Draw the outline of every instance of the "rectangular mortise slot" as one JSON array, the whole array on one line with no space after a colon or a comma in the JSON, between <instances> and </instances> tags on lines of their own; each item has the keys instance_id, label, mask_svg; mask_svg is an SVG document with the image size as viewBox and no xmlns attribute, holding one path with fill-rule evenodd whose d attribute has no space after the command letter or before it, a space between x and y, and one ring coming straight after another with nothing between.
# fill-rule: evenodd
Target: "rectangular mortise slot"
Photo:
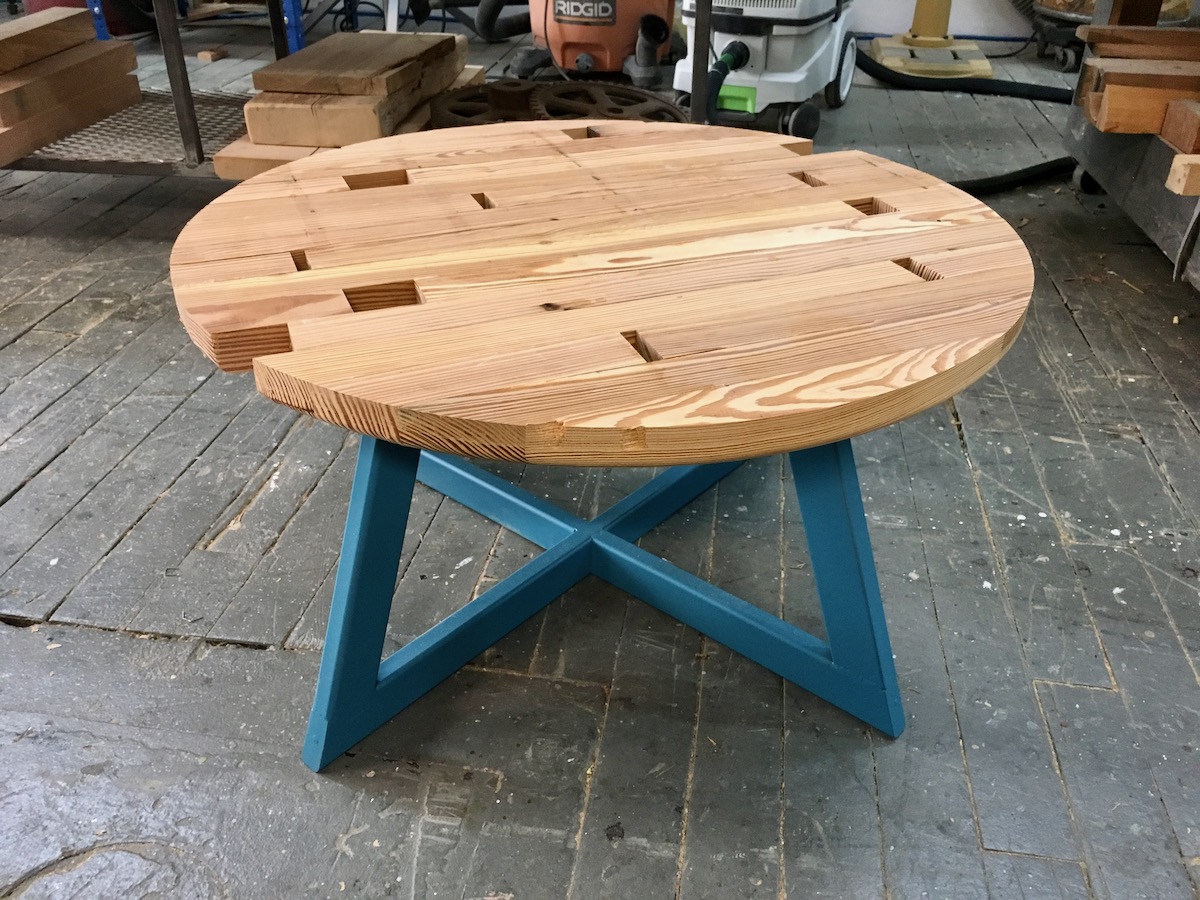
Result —
<instances>
[{"instance_id":1,"label":"rectangular mortise slot","mask_svg":"<svg viewBox=\"0 0 1200 900\"><path fill-rule=\"evenodd\" d=\"M566 136L575 140L583 140L600 136L594 127L580 127L564 128L561 132Z\"/></svg>"},{"instance_id":2,"label":"rectangular mortise slot","mask_svg":"<svg viewBox=\"0 0 1200 900\"><path fill-rule=\"evenodd\" d=\"M481 193L474 193L471 195L476 202L484 209L491 209L495 208L495 205L491 199L484 193L480 192Z\"/></svg>"},{"instance_id":3,"label":"rectangular mortise slot","mask_svg":"<svg viewBox=\"0 0 1200 900\"><path fill-rule=\"evenodd\" d=\"M636 330L632 331L622 332L622 335L642 358L648 362L654 361L660 359L657 353L647 345L638 332Z\"/></svg>"},{"instance_id":4,"label":"rectangular mortise slot","mask_svg":"<svg viewBox=\"0 0 1200 900\"><path fill-rule=\"evenodd\" d=\"M420 304L422 300L413 280L409 280L342 289L352 309L356 312Z\"/></svg>"},{"instance_id":5,"label":"rectangular mortise slot","mask_svg":"<svg viewBox=\"0 0 1200 900\"><path fill-rule=\"evenodd\" d=\"M871 197L860 199L843 201L848 205L854 208L865 215L873 215L896 212L897 210L894 206L876 197Z\"/></svg>"},{"instance_id":6,"label":"rectangular mortise slot","mask_svg":"<svg viewBox=\"0 0 1200 900\"><path fill-rule=\"evenodd\" d=\"M381 172L344 175L343 178L349 189L353 190L405 185L409 184L406 170L382 171Z\"/></svg>"},{"instance_id":7,"label":"rectangular mortise slot","mask_svg":"<svg viewBox=\"0 0 1200 900\"><path fill-rule=\"evenodd\" d=\"M944 276L932 268L925 264L911 258L900 258L892 260L893 263L911 272L926 281L942 280Z\"/></svg>"},{"instance_id":8,"label":"rectangular mortise slot","mask_svg":"<svg viewBox=\"0 0 1200 900\"><path fill-rule=\"evenodd\" d=\"M307 260L306 251L301 249L289 251L297 271L307 271L311 268Z\"/></svg>"},{"instance_id":9,"label":"rectangular mortise slot","mask_svg":"<svg viewBox=\"0 0 1200 900\"><path fill-rule=\"evenodd\" d=\"M808 186L817 187L826 186L828 183L807 172L791 172L792 177L796 178Z\"/></svg>"}]
</instances>

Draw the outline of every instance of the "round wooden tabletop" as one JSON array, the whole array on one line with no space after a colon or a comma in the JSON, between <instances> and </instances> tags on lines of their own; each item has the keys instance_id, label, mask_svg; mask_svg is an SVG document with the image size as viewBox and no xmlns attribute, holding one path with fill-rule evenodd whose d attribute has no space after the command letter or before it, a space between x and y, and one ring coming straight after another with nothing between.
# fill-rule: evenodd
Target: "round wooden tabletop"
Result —
<instances>
[{"instance_id":1,"label":"round wooden tabletop","mask_svg":"<svg viewBox=\"0 0 1200 900\"><path fill-rule=\"evenodd\" d=\"M827 443L889 424L943 401L973 382L999 359L1019 332L1034 282L1029 254L1015 232L984 204L926 174L858 151L811 154L809 141L754 131L687 125L592 121L510 123L403 135L316 154L241 183L200 212L185 228L173 249L171 271L180 314L194 342L224 370L253 369L262 394L333 423L396 443L476 457L558 464L659 465L740 459Z\"/></svg>"}]
</instances>

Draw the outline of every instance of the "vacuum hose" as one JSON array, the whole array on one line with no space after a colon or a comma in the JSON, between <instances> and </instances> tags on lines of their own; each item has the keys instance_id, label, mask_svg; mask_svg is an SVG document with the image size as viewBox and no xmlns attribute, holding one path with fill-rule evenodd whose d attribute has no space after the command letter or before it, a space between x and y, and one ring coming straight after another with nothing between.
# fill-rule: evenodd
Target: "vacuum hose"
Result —
<instances>
[{"instance_id":1,"label":"vacuum hose","mask_svg":"<svg viewBox=\"0 0 1200 900\"><path fill-rule=\"evenodd\" d=\"M475 31L486 41L494 43L531 32L531 18L528 12L499 19L507 0L481 0L477 10L475 21Z\"/></svg>"},{"instance_id":2,"label":"vacuum hose","mask_svg":"<svg viewBox=\"0 0 1200 900\"><path fill-rule=\"evenodd\" d=\"M718 100L720 91L725 79L729 73L746 65L749 61L750 55L748 47L740 41L733 41L723 49L720 56L709 71L707 79L705 120L708 125L719 124Z\"/></svg>"},{"instance_id":3,"label":"vacuum hose","mask_svg":"<svg viewBox=\"0 0 1200 900\"><path fill-rule=\"evenodd\" d=\"M635 50L635 63L641 67L650 67L658 65L659 49L670 35L670 28L667 22L659 16L652 14L642 15L639 24L639 30Z\"/></svg>"},{"instance_id":4,"label":"vacuum hose","mask_svg":"<svg viewBox=\"0 0 1200 900\"><path fill-rule=\"evenodd\" d=\"M1003 192L1044 180L1071 176L1077 164L1073 157L1065 156L999 175L949 182L954 186L977 198Z\"/></svg>"},{"instance_id":5,"label":"vacuum hose","mask_svg":"<svg viewBox=\"0 0 1200 900\"><path fill-rule=\"evenodd\" d=\"M975 94L987 94L1067 104L1073 103L1073 91L1067 88L1057 88L1043 85L984 78L933 78L916 76L899 72L880 63L859 49L857 53L857 67L869 75L891 86L918 91L953 91Z\"/></svg>"}]
</instances>

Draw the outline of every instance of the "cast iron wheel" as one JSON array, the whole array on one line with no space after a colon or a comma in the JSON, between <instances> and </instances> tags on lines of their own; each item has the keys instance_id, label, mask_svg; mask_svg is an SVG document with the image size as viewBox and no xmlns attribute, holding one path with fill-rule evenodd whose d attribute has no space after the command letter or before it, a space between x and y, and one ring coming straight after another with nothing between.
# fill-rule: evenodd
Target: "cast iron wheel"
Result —
<instances>
[{"instance_id":1,"label":"cast iron wheel","mask_svg":"<svg viewBox=\"0 0 1200 900\"><path fill-rule=\"evenodd\" d=\"M512 104L495 104L496 95L492 85L471 85L436 95L430 100L431 127L438 128L466 126L532 119L534 115L527 109L518 109Z\"/></svg>"},{"instance_id":2,"label":"cast iron wheel","mask_svg":"<svg viewBox=\"0 0 1200 900\"><path fill-rule=\"evenodd\" d=\"M812 101L787 106L781 111L779 121L779 132L795 137L810 138L814 137L818 130L820 122L820 111Z\"/></svg>"},{"instance_id":3,"label":"cast iron wheel","mask_svg":"<svg viewBox=\"0 0 1200 900\"><path fill-rule=\"evenodd\" d=\"M838 68L835 78L824 87L824 97L828 108L833 109L842 107L845 103L852 86L857 56L857 44L854 35L850 34L846 38Z\"/></svg>"},{"instance_id":4,"label":"cast iron wheel","mask_svg":"<svg viewBox=\"0 0 1200 900\"><path fill-rule=\"evenodd\" d=\"M1077 165L1072 176L1072 183L1076 190L1089 195L1096 195L1104 193L1104 187L1081 165Z\"/></svg>"},{"instance_id":5,"label":"cast iron wheel","mask_svg":"<svg viewBox=\"0 0 1200 900\"><path fill-rule=\"evenodd\" d=\"M616 83L581 81L540 84L531 95L530 108L538 118L555 120L564 119L595 118L663 122L687 122L687 115L676 106L652 93Z\"/></svg>"},{"instance_id":6,"label":"cast iron wheel","mask_svg":"<svg viewBox=\"0 0 1200 900\"><path fill-rule=\"evenodd\" d=\"M1061 72L1068 73L1079 71L1081 64L1081 56L1079 51L1075 47L1068 46L1055 48L1054 58L1056 66Z\"/></svg>"}]
</instances>

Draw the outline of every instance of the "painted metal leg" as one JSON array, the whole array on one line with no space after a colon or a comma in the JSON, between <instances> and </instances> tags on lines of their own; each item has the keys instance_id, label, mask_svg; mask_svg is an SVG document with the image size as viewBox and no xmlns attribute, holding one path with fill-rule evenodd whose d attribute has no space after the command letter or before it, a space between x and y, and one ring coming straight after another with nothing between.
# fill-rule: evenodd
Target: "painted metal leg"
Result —
<instances>
[{"instance_id":1,"label":"painted metal leg","mask_svg":"<svg viewBox=\"0 0 1200 900\"><path fill-rule=\"evenodd\" d=\"M904 718L849 441L790 454L828 636L827 643L636 547L633 542L721 479L738 463L669 469L592 521L583 521L458 458L420 452L364 437L358 461L325 648L303 758L310 767L319 770L589 574L598 575L894 737L904 729ZM547 548L532 562L381 662L381 654L412 491L416 479Z\"/></svg>"},{"instance_id":2,"label":"painted metal leg","mask_svg":"<svg viewBox=\"0 0 1200 900\"><path fill-rule=\"evenodd\" d=\"M374 694L419 457L419 451L364 437L360 446L315 697L303 754L304 763L317 770L361 739L353 712Z\"/></svg>"},{"instance_id":3,"label":"painted metal leg","mask_svg":"<svg viewBox=\"0 0 1200 900\"><path fill-rule=\"evenodd\" d=\"M886 734L896 737L904 730L904 716L854 459L849 439L789 454L833 664L839 670L854 671L886 700L887 722L868 720ZM849 709L836 699L825 698L843 708Z\"/></svg>"}]
</instances>

